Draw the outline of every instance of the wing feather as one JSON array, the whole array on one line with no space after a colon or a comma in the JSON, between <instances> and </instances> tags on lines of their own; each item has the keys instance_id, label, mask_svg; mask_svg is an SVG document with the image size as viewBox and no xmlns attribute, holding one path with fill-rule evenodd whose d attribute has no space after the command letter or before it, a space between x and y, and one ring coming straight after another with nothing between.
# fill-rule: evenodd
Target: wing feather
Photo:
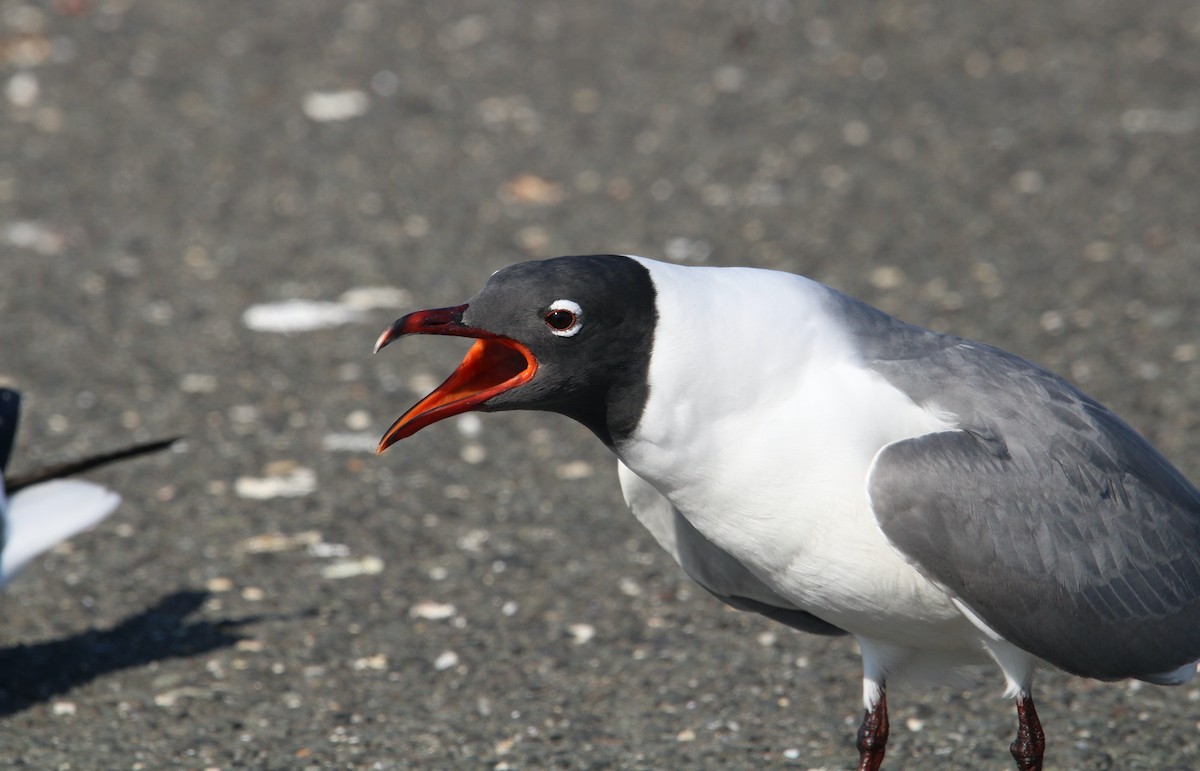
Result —
<instances>
[{"instance_id":1,"label":"wing feather","mask_svg":"<svg viewBox=\"0 0 1200 771\"><path fill-rule=\"evenodd\" d=\"M1160 453L1116 415L1054 375L1011 354L977 344L942 337L945 343L908 360L879 360L870 364L916 399L958 417L962 428L895 442L880 451L867 484L873 509L885 537L924 575L943 586L1007 640L1071 673L1103 679L1157 678L1200 658L1200 493Z\"/></svg>"}]
</instances>

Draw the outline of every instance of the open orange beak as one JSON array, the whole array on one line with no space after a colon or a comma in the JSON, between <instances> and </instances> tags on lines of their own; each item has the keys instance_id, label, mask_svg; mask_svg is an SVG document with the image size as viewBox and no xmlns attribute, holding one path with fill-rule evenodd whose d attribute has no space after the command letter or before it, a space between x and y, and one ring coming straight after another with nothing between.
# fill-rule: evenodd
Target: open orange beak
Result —
<instances>
[{"instance_id":1,"label":"open orange beak","mask_svg":"<svg viewBox=\"0 0 1200 771\"><path fill-rule=\"evenodd\" d=\"M479 408L496 395L520 386L532 378L537 369L537 361L527 347L512 339L484 330L462 324L462 316L468 305L454 307L417 311L397 320L381 334L375 346L376 353L397 338L411 334L430 334L476 338L475 342L457 368L444 382L395 421L382 438L377 449L377 455L393 444L440 420Z\"/></svg>"}]
</instances>

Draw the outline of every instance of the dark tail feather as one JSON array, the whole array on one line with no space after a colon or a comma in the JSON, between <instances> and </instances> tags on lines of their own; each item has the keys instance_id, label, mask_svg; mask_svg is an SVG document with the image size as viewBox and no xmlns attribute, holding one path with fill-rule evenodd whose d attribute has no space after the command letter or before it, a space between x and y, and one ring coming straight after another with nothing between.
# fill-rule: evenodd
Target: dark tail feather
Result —
<instances>
[{"instance_id":1,"label":"dark tail feather","mask_svg":"<svg viewBox=\"0 0 1200 771\"><path fill-rule=\"evenodd\" d=\"M174 437L131 446L121 449L47 467L20 475L9 476L4 480L7 493L11 494L25 487L58 478L74 475L105 465L130 458L163 450L171 446L183 437Z\"/></svg>"}]
</instances>

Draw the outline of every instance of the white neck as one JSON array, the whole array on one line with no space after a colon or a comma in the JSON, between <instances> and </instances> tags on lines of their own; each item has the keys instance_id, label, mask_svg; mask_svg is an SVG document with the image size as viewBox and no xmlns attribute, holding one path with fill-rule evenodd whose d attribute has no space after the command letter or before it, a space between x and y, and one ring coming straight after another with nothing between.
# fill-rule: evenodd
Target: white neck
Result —
<instances>
[{"instance_id":1,"label":"white neck","mask_svg":"<svg viewBox=\"0 0 1200 771\"><path fill-rule=\"evenodd\" d=\"M648 268L655 286L658 320L649 372L650 394L638 429L619 452L627 463L632 459L653 477L670 486L670 474L705 473L695 467L682 468L655 450L688 448L689 454L720 449L708 446L724 434L723 422L736 422L738 415L761 411L792 399L809 375L848 360L851 346L821 308L827 288L801 276L757 269L687 267L636 258ZM665 467L654 474L657 458Z\"/></svg>"},{"instance_id":2,"label":"white neck","mask_svg":"<svg viewBox=\"0 0 1200 771\"><path fill-rule=\"evenodd\" d=\"M833 301L827 288L801 276L756 269L681 267L638 258L649 270L657 292L658 321L649 371L650 395L636 432L616 448L621 460L681 510L697 530L735 556L763 560L763 543L774 546L780 565L815 543L813 530L828 530L831 522L851 523L868 517L864 478L875 453L887 442L943 427L939 420L862 365L847 333L826 310ZM846 490L862 490L862 496L846 497ZM764 459L764 446L774 450Z\"/></svg>"}]
</instances>

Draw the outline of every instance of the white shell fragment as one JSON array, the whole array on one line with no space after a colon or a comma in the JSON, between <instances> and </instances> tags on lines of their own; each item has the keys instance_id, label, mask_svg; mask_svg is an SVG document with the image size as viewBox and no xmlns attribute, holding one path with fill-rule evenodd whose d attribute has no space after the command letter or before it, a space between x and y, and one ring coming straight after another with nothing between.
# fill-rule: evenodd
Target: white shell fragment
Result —
<instances>
[{"instance_id":1,"label":"white shell fragment","mask_svg":"<svg viewBox=\"0 0 1200 771\"><path fill-rule=\"evenodd\" d=\"M434 669L441 671L457 666L460 660L458 655L454 651L446 650L439 655L434 662Z\"/></svg>"},{"instance_id":2,"label":"white shell fragment","mask_svg":"<svg viewBox=\"0 0 1200 771\"><path fill-rule=\"evenodd\" d=\"M447 603L441 603L433 601L422 601L413 606L410 611L410 615L415 618L420 618L428 620L442 620L453 617L456 613L456 608L453 604Z\"/></svg>"},{"instance_id":3,"label":"white shell fragment","mask_svg":"<svg viewBox=\"0 0 1200 771\"><path fill-rule=\"evenodd\" d=\"M260 478L250 477L239 477L235 483L235 492L239 497L260 500L282 497L298 497L307 495L316 490L316 473L311 469L297 466L288 473Z\"/></svg>"},{"instance_id":4,"label":"white shell fragment","mask_svg":"<svg viewBox=\"0 0 1200 771\"><path fill-rule=\"evenodd\" d=\"M250 330L288 334L338 326L362 320L362 311L334 302L290 299L279 302L254 305L245 310L242 317L243 324Z\"/></svg>"},{"instance_id":5,"label":"white shell fragment","mask_svg":"<svg viewBox=\"0 0 1200 771\"><path fill-rule=\"evenodd\" d=\"M377 310L403 307L411 303L411 295L406 290L392 286L363 286L349 289L342 293L336 301L324 301L296 298L252 305L243 312L242 321L246 327L255 331L289 334L314 330L367 321L367 312Z\"/></svg>"},{"instance_id":6,"label":"white shell fragment","mask_svg":"<svg viewBox=\"0 0 1200 771\"><path fill-rule=\"evenodd\" d=\"M321 442L323 450L331 452L374 453L379 441L378 435L373 432L337 432L324 435Z\"/></svg>"},{"instance_id":7,"label":"white shell fragment","mask_svg":"<svg viewBox=\"0 0 1200 771\"><path fill-rule=\"evenodd\" d=\"M568 631L570 632L573 642L578 645L586 644L594 638L596 630L593 625L585 623L577 623L569 626Z\"/></svg>"},{"instance_id":8,"label":"white shell fragment","mask_svg":"<svg viewBox=\"0 0 1200 771\"><path fill-rule=\"evenodd\" d=\"M402 308L412 303L411 293L403 289L391 286L364 286L349 289L340 295L338 302L346 307L361 311L380 309Z\"/></svg>"},{"instance_id":9,"label":"white shell fragment","mask_svg":"<svg viewBox=\"0 0 1200 771\"><path fill-rule=\"evenodd\" d=\"M313 122L330 122L347 120L365 114L369 107L369 97L365 92L358 90L343 90L339 91L314 91L305 95L302 105L303 112Z\"/></svg>"},{"instance_id":10,"label":"white shell fragment","mask_svg":"<svg viewBox=\"0 0 1200 771\"><path fill-rule=\"evenodd\" d=\"M384 561L377 557L370 556L355 560L343 560L330 564L321 570L321 577L333 580L355 577L363 575L373 575L381 573L384 567Z\"/></svg>"}]
</instances>

